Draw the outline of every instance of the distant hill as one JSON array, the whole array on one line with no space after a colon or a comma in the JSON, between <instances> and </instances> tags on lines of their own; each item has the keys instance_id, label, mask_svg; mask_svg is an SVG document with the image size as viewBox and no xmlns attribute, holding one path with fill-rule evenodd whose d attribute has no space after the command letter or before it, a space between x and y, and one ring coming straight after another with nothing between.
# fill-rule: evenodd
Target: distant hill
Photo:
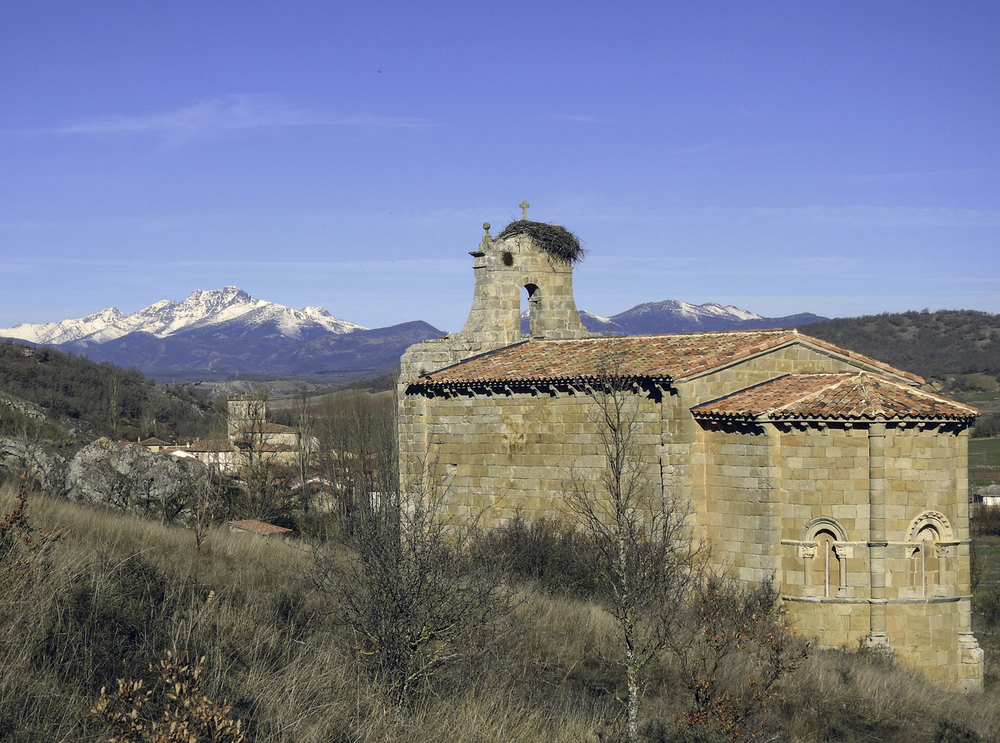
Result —
<instances>
[{"instance_id":1,"label":"distant hill","mask_svg":"<svg viewBox=\"0 0 1000 743\"><path fill-rule=\"evenodd\" d=\"M154 385L134 369L123 369L107 363L97 363L78 356L45 347L38 347L0 340L0 437L41 438L71 448L101 435L124 439L155 435L171 441L179 435L192 436L205 435L221 420L208 401L195 395L192 388Z\"/></svg>"},{"instance_id":2,"label":"distant hill","mask_svg":"<svg viewBox=\"0 0 1000 743\"><path fill-rule=\"evenodd\" d=\"M416 321L386 328L358 330L347 334L325 333L306 338L292 338L257 328L249 329L236 322L219 324L180 332L165 338L157 338L147 333L132 333L102 344L78 348L73 344L65 344L59 348L86 353L88 358L141 369L144 373L158 377L191 376L202 374L215 376L241 374L291 377L307 375L318 375L348 379L360 376L377 376L391 369L408 346L426 339L440 337L443 333L425 322Z\"/></svg>"},{"instance_id":3,"label":"distant hill","mask_svg":"<svg viewBox=\"0 0 1000 743\"><path fill-rule=\"evenodd\" d=\"M605 334L624 335L754 329L793 327L806 323L822 321L828 319L811 313L804 313L782 317L766 317L729 305L725 306L715 303L696 305L674 299L657 302L644 303L608 318L602 318L587 312L581 312L581 316L587 329Z\"/></svg>"},{"instance_id":4,"label":"distant hill","mask_svg":"<svg viewBox=\"0 0 1000 743\"><path fill-rule=\"evenodd\" d=\"M968 310L943 310L935 312L909 312L836 319L796 326L804 333L880 360L928 378L944 379L958 375L980 373L995 377L1000 376L1000 315Z\"/></svg>"},{"instance_id":5,"label":"distant hill","mask_svg":"<svg viewBox=\"0 0 1000 743\"><path fill-rule=\"evenodd\" d=\"M217 290L197 290L180 303L163 300L128 316L111 307L84 318L0 329L1 335L81 355L162 379L221 379L228 376L311 377L324 382L342 382L389 373L409 345L446 334L423 321L413 321L386 328L371 329L337 318L319 306L296 310L252 297L234 286ZM641 304L606 318L581 310L582 321L591 331L616 335L796 327L809 334L932 379L949 380L947 389L962 391L960 376L977 373L1000 377L1000 316L973 311L910 312L831 320L809 313L774 318L718 303L696 305L674 299ZM527 315L522 318L522 332L528 332Z\"/></svg>"},{"instance_id":6,"label":"distant hill","mask_svg":"<svg viewBox=\"0 0 1000 743\"><path fill-rule=\"evenodd\" d=\"M234 286L216 290L197 290L181 302L162 300L127 316L113 306L83 318L36 324L22 324L0 330L1 336L85 355L91 360L141 370L145 375L171 379L219 378L234 375L261 375L275 377L323 376L325 382L348 382L356 378L383 375L391 370L407 347L423 340L440 337L446 333L420 320L373 330L336 317L320 306L297 310L256 298ZM583 322L591 331L616 335L787 327L824 319L811 313L771 319L736 307L710 303L699 305L673 300L641 304L609 318L581 311Z\"/></svg>"},{"instance_id":7,"label":"distant hill","mask_svg":"<svg viewBox=\"0 0 1000 743\"><path fill-rule=\"evenodd\" d=\"M776 318L770 318L730 305L725 306L715 303L698 305L676 300L644 303L610 317L602 317L584 310L580 311L581 319L588 330L607 335L626 335L713 331L794 327L801 324L822 321L828 318L808 313ZM526 311L522 316L521 326L523 333L529 333L529 319Z\"/></svg>"}]
</instances>

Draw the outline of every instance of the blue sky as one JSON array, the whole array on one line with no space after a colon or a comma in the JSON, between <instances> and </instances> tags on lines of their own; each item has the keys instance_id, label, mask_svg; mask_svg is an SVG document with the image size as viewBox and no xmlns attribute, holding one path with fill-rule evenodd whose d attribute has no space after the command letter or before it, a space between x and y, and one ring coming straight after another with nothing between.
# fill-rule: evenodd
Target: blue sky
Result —
<instances>
[{"instance_id":1,"label":"blue sky","mask_svg":"<svg viewBox=\"0 0 1000 743\"><path fill-rule=\"evenodd\" d=\"M245 2L15 0L5 6L0 26L0 327L80 317L112 305L130 313L161 299L181 300L194 290L236 285L260 298L295 307L322 305L338 317L375 328L420 318L444 330L459 331L472 301L471 257L487 220L497 234L530 201L529 218L566 225L590 251L575 273L577 306L605 316L663 298L731 304L771 317L807 311L832 317L943 307L1000 312L1000 2L711 2L492 2Z\"/></svg>"}]
</instances>

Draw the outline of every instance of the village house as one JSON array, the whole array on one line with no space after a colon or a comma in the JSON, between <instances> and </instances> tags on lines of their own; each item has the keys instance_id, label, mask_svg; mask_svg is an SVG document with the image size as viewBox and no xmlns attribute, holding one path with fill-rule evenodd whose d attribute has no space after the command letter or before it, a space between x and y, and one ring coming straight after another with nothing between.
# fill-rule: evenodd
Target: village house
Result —
<instances>
[{"instance_id":1,"label":"village house","mask_svg":"<svg viewBox=\"0 0 1000 743\"><path fill-rule=\"evenodd\" d=\"M488 226L473 256L474 294L469 317L461 332L410 347L401 360L399 427L401 483L446 491L449 512L458 519L482 512L487 523L497 524L516 515L565 517L564 496L581 480L598 483L604 464L595 417L595 389L609 383L629 396L635 412L634 438L651 486L690 503L692 533L710 544L714 561L748 582L774 577L793 627L827 647L867 645L893 654L899 660L967 690L982 689L984 655L972 633L969 549L968 435L978 411L922 390L920 377L789 329L598 338L581 323L572 292L573 263L581 257L576 239L562 227L529 221L523 217L493 238ZM521 296L526 296L531 332L521 335Z\"/></svg>"},{"instance_id":2,"label":"village house","mask_svg":"<svg viewBox=\"0 0 1000 743\"><path fill-rule=\"evenodd\" d=\"M228 401L227 437L219 439L195 439L183 445L173 445L156 438L150 438L136 442L119 442L123 445L138 445L152 452L180 458L195 459L223 474L234 474L250 460L264 458L274 465L294 465L301 444L299 433L295 428L267 421L266 401L262 396L242 395ZM305 444L316 448L318 442L310 436Z\"/></svg>"},{"instance_id":3,"label":"village house","mask_svg":"<svg viewBox=\"0 0 1000 743\"><path fill-rule=\"evenodd\" d=\"M182 446L177 446L161 450L177 458L194 458L215 471L227 474L235 470L235 447L230 439L209 439L203 440L199 438Z\"/></svg>"}]
</instances>

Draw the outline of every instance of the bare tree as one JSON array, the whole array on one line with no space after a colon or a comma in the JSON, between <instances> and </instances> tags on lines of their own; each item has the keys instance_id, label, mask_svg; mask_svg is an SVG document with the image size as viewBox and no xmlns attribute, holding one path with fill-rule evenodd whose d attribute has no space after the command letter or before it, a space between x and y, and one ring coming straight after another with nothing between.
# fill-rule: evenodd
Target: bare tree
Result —
<instances>
[{"instance_id":1,"label":"bare tree","mask_svg":"<svg viewBox=\"0 0 1000 743\"><path fill-rule=\"evenodd\" d=\"M285 507L282 490L282 477L285 473L280 458L281 446L274 442L273 425L266 419L266 394L260 392L242 397L238 402L240 413L230 420L233 442L236 447L239 476L244 485L244 502L241 506L242 516L269 521L284 513Z\"/></svg>"},{"instance_id":2,"label":"bare tree","mask_svg":"<svg viewBox=\"0 0 1000 743\"><path fill-rule=\"evenodd\" d=\"M580 521L591 536L599 558L599 569L610 611L618 624L627 689L627 738L634 743L638 738L638 718L647 665L668 645L680 619L677 605L685 599L695 581L700 545L693 542L688 525L689 507L659 486L650 475L651 462L644 459L641 443L640 400L631 380L622 374L622 358L612 347L599 376L589 388L594 402L593 422L604 465L596 479L574 476L574 485L565 502L571 516Z\"/></svg>"},{"instance_id":3,"label":"bare tree","mask_svg":"<svg viewBox=\"0 0 1000 743\"><path fill-rule=\"evenodd\" d=\"M418 486L402 492L398 487L383 487L367 508L355 514L353 529L347 544L327 542L317 548L314 574L316 586L330 598L330 610L355 652L374 690L399 709L406 706L419 686L443 666L467 656L473 646L489 638L498 638L500 625L513 609L515 599L503 579L502 567L471 559L473 532L467 524L458 529L448 522L444 508L445 493L430 493Z\"/></svg>"},{"instance_id":4,"label":"bare tree","mask_svg":"<svg viewBox=\"0 0 1000 743\"><path fill-rule=\"evenodd\" d=\"M317 440L314 434L314 417L310 411L310 402L308 389L303 385L297 391L295 399L295 415L297 435L296 464L300 486L300 504L304 513L308 513L311 505L310 490L308 481L317 452Z\"/></svg>"},{"instance_id":5,"label":"bare tree","mask_svg":"<svg viewBox=\"0 0 1000 743\"><path fill-rule=\"evenodd\" d=\"M342 527L350 533L356 520L365 516L375 498L398 491L398 465L396 427L396 404L390 393L371 394L363 393L328 402L316 432L319 442L318 464L327 481L334 488L335 513Z\"/></svg>"},{"instance_id":6,"label":"bare tree","mask_svg":"<svg viewBox=\"0 0 1000 743\"><path fill-rule=\"evenodd\" d=\"M109 427L113 435L117 436L121 413L123 392L120 378L111 368L107 368L108 374L107 380L108 388L108 405Z\"/></svg>"}]
</instances>

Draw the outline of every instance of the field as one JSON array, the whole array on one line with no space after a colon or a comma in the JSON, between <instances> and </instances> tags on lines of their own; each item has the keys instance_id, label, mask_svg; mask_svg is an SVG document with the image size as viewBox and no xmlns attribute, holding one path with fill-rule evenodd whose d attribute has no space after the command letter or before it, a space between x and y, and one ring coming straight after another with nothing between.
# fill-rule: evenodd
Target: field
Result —
<instances>
[{"instance_id":1,"label":"field","mask_svg":"<svg viewBox=\"0 0 1000 743\"><path fill-rule=\"evenodd\" d=\"M612 619L601 603L588 596L547 590L530 582L520 583L517 610L487 643L461 649L467 654L427 681L404 710L388 707L378 693L378 681L363 674L357 642L329 620L330 604L309 579L312 553L307 544L275 542L213 528L201 551L198 582L191 582L196 543L190 530L34 496L28 517L36 528L64 527L67 536L49 544L31 562L6 561L0 585L0 741L105 741L110 734L92 710L103 688L114 689L118 677L140 678L157 689L149 666L186 645L194 658L205 656L202 688L211 701L231 701L230 718L241 720L249 741L357 743L384 741L499 743L541 740L570 743L620 740L623 681ZM923 743L1000 740L1000 694L994 687L982 694L964 695L941 688L883 658L850 649L812 653L795 675L787 678L754 723L759 740L800 742L836 740ZM691 699L672 660L663 657L653 665L643 709L643 741L722 741L722 737L678 737L672 722ZM990 585L1000 578L1000 541L983 540L979 546ZM992 630L984 628L991 680L997 677ZM0 487L0 509L10 511L14 489ZM167 700L155 696L150 708L162 712Z\"/></svg>"},{"instance_id":2,"label":"field","mask_svg":"<svg viewBox=\"0 0 1000 743\"><path fill-rule=\"evenodd\" d=\"M1000 482L1000 438L984 438L980 439L971 439L969 443L969 479L971 487L978 487Z\"/></svg>"}]
</instances>

